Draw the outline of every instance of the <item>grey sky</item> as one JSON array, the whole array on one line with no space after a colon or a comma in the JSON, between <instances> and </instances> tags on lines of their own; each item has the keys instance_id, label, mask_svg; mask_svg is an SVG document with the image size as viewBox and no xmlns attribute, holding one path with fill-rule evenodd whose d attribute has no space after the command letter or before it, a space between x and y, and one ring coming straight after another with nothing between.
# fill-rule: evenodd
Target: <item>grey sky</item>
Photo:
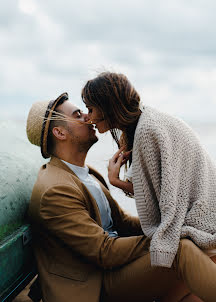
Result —
<instances>
[{"instance_id":1,"label":"grey sky","mask_svg":"<svg viewBox=\"0 0 216 302\"><path fill-rule=\"evenodd\" d=\"M106 1L100 0L81 0L77 1L55 0L6 0L1 2L0 13L0 61L1 65L0 80L0 101L3 106L3 112L4 116L15 114L19 116L26 116L32 102L39 100L54 98L64 91L69 92L71 100L81 106L80 93L81 88L87 79L106 69L125 73L140 93L142 97L143 102L184 118L203 121L208 120L214 120L216 116L216 43L215 35L216 27L215 13L216 9L216 1L204 0L166 0L162 1L150 0L135 0L131 1L113 0Z\"/></svg>"}]
</instances>

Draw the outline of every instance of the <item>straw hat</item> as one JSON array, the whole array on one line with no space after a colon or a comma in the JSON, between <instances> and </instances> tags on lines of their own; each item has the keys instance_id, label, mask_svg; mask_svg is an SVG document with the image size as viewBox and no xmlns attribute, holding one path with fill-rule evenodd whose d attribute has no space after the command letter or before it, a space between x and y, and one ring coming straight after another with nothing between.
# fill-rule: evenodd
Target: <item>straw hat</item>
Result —
<instances>
[{"instance_id":1,"label":"straw hat","mask_svg":"<svg viewBox=\"0 0 216 302\"><path fill-rule=\"evenodd\" d=\"M37 102L33 104L29 112L27 120L27 125L26 129L28 138L31 143L33 144L41 147L41 151L42 155L44 158L48 158L51 156L47 151L47 141L48 133L50 122L53 112L58 105L63 103L64 101L68 100L68 94L66 93L62 93L56 100L40 102Z\"/></svg>"}]
</instances>

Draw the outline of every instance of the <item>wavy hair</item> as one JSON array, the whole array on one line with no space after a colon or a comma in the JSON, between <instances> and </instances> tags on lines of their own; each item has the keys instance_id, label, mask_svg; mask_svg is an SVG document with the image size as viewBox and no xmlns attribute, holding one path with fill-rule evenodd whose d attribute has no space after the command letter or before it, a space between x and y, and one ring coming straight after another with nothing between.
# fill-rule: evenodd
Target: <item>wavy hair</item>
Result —
<instances>
[{"instance_id":1,"label":"wavy hair","mask_svg":"<svg viewBox=\"0 0 216 302\"><path fill-rule=\"evenodd\" d=\"M133 146L134 135L138 120L141 113L140 108L139 110L140 97L138 93L129 81L125 75L117 73L107 72L101 73L95 78L88 81L83 88L81 94L83 102L96 107L103 113L104 119L109 126L111 134L118 146L125 144L128 150L131 150ZM122 130L122 135L120 138L121 132Z\"/></svg>"}]
</instances>

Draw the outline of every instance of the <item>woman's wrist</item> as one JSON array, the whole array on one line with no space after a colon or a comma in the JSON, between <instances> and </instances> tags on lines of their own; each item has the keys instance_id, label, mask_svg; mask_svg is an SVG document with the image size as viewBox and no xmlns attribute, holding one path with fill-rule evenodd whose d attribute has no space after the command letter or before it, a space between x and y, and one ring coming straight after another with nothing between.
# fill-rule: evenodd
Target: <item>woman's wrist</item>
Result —
<instances>
[{"instance_id":1,"label":"woman's wrist","mask_svg":"<svg viewBox=\"0 0 216 302\"><path fill-rule=\"evenodd\" d=\"M111 185L118 187L121 183L122 181L118 178L120 177L111 177L113 178L109 178L109 181Z\"/></svg>"},{"instance_id":2,"label":"woman's wrist","mask_svg":"<svg viewBox=\"0 0 216 302\"><path fill-rule=\"evenodd\" d=\"M121 189L126 192L133 194L134 193L133 189L133 185L132 183L127 181L123 181L118 178L115 178L110 180L110 184Z\"/></svg>"}]
</instances>

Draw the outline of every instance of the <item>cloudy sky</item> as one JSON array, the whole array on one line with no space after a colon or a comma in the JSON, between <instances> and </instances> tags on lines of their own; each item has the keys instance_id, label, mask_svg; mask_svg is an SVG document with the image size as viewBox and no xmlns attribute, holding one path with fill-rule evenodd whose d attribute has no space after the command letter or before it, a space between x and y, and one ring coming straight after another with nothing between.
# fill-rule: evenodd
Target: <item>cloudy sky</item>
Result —
<instances>
[{"instance_id":1,"label":"cloudy sky","mask_svg":"<svg viewBox=\"0 0 216 302\"><path fill-rule=\"evenodd\" d=\"M25 117L33 101L53 99L66 90L69 94L71 101L81 106L80 91L86 80L105 69L125 73L142 96L143 102L186 119L203 121L216 120L216 20L215 16L216 6L216 0L123 0L75 0L2 0L0 6L0 101L3 117L12 116Z\"/></svg>"}]
</instances>

